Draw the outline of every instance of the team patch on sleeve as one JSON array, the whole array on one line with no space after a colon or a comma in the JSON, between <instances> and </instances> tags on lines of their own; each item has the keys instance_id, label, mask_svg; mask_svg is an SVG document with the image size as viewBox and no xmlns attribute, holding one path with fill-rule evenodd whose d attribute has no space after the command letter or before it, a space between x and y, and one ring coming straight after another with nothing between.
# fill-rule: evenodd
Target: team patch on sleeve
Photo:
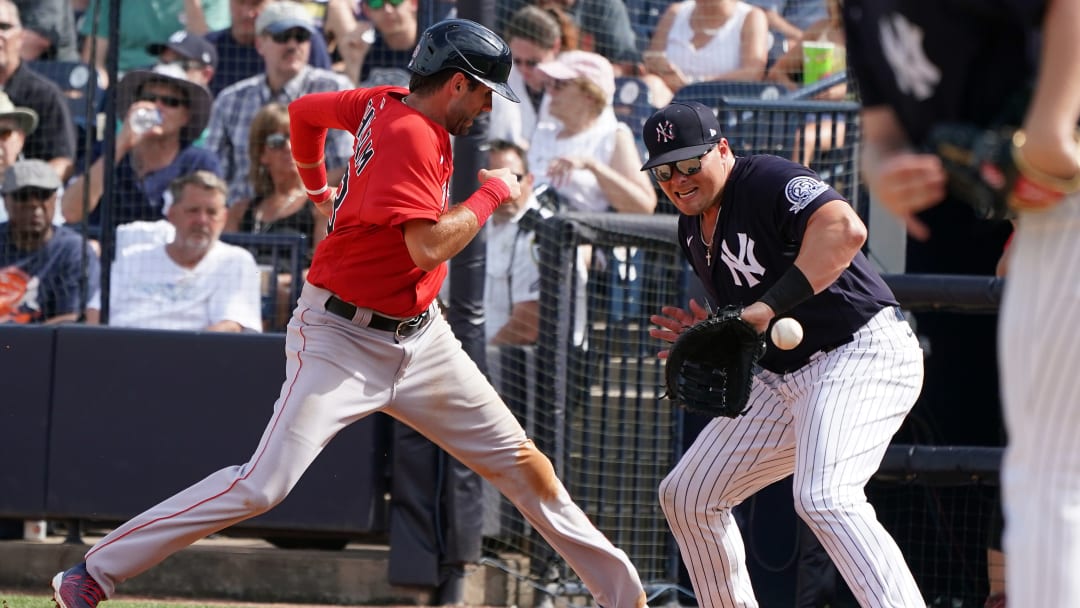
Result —
<instances>
[{"instance_id":1,"label":"team patch on sleeve","mask_svg":"<svg viewBox=\"0 0 1080 608\"><path fill-rule=\"evenodd\" d=\"M821 194L829 189L829 185L822 181L808 176L797 176L789 181L785 187L785 195L787 199L792 205L789 211L796 214L808 205Z\"/></svg>"}]
</instances>

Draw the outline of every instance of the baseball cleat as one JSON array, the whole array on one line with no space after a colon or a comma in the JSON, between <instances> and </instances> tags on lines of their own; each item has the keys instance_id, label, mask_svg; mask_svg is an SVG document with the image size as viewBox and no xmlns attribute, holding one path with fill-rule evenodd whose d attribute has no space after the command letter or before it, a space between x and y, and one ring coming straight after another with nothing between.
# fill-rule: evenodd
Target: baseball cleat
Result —
<instances>
[{"instance_id":1,"label":"baseball cleat","mask_svg":"<svg viewBox=\"0 0 1080 608\"><path fill-rule=\"evenodd\" d=\"M94 608L102 601L107 599L104 592L96 581L87 571L85 561L70 569L56 574L52 581L52 586L54 590L53 598L59 608Z\"/></svg>"}]
</instances>

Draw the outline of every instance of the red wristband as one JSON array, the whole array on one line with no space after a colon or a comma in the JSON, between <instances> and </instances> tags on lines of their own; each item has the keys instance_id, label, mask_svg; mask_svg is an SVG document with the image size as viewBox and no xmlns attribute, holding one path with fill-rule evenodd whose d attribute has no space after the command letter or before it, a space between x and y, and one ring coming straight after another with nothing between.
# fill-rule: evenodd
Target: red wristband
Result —
<instances>
[{"instance_id":1,"label":"red wristband","mask_svg":"<svg viewBox=\"0 0 1080 608\"><path fill-rule=\"evenodd\" d=\"M509 186L499 179L489 179L475 193L461 204L467 208L476 216L479 225L483 226L494 211L510 194Z\"/></svg>"}]
</instances>

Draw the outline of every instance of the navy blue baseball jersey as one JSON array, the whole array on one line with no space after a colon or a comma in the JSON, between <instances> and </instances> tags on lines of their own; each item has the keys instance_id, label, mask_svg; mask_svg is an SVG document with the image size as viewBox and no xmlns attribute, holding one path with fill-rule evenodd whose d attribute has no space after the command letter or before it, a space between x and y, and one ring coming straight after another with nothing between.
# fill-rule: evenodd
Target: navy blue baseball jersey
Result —
<instances>
[{"instance_id":1,"label":"navy blue baseball jersey","mask_svg":"<svg viewBox=\"0 0 1080 608\"><path fill-rule=\"evenodd\" d=\"M957 121L983 126L1002 124L1018 125L1036 72L1035 66L1038 49L1038 29L1045 2L1041 0L846 0L843 5L848 64L857 81L863 106L891 105L912 142L920 145L933 124L943 121Z\"/></svg>"},{"instance_id":2,"label":"navy blue baseball jersey","mask_svg":"<svg viewBox=\"0 0 1080 608\"><path fill-rule=\"evenodd\" d=\"M714 302L721 306L732 304L746 306L758 300L793 264L798 254L809 218L820 206L844 198L806 167L776 156L755 155L737 158L724 188L715 234L703 236L700 216L681 215L679 221L679 241L696 274L700 277ZM804 328L804 341L794 350L782 351L770 343L760 365L771 372L787 372L801 367L813 353L847 343L855 332L884 307L898 305L892 292L863 254L859 253L850 265L831 286L782 316L794 317ZM711 255L705 244L711 235Z\"/></svg>"}]
</instances>

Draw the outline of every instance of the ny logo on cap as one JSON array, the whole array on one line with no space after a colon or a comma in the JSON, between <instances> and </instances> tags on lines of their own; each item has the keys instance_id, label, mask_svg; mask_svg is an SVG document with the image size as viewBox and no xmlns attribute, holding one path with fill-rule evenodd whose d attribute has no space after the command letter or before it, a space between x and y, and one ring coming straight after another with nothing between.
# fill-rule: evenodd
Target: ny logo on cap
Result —
<instances>
[{"instance_id":1,"label":"ny logo on cap","mask_svg":"<svg viewBox=\"0 0 1080 608\"><path fill-rule=\"evenodd\" d=\"M665 143L674 140L674 125L669 121L665 121L665 122L658 124L656 128L657 134L657 141L660 143Z\"/></svg>"}]
</instances>

